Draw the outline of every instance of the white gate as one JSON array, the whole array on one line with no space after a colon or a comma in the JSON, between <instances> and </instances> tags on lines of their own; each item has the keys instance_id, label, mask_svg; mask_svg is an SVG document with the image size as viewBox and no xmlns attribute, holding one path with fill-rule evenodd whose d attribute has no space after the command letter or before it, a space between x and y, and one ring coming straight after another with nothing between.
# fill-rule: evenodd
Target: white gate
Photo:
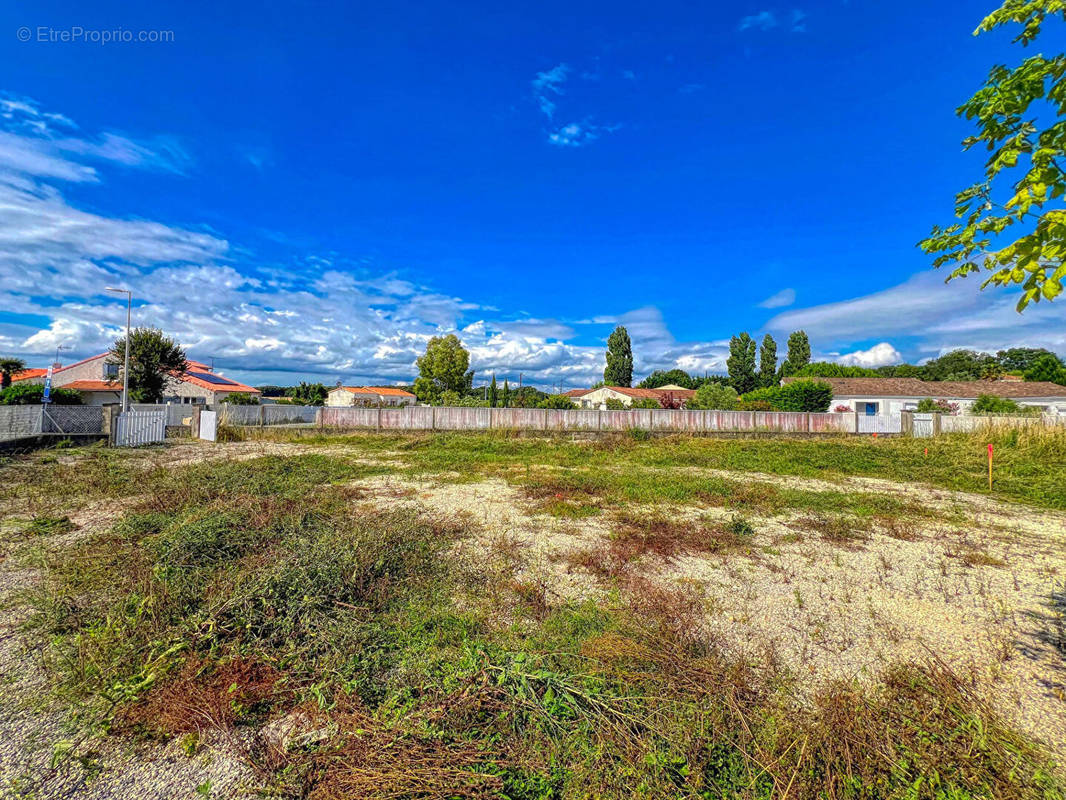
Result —
<instances>
[{"instance_id":1,"label":"white gate","mask_svg":"<svg viewBox=\"0 0 1066 800\"><path fill-rule=\"evenodd\" d=\"M213 411L203 410L200 414L199 439L216 442L217 434L217 412Z\"/></svg>"},{"instance_id":2,"label":"white gate","mask_svg":"<svg viewBox=\"0 0 1066 800\"><path fill-rule=\"evenodd\" d=\"M912 417L913 425L913 436L920 438L928 438L933 436L934 430L934 419L932 413L914 413Z\"/></svg>"},{"instance_id":3,"label":"white gate","mask_svg":"<svg viewBox=\"0 0 1066 800\"><path fill-rule=\"evenodd\" d=\"M902 424L901 415L870 415L858 414L858 433L871 433L898 434L902 432Z\"/></svg>"},{"instance_id":4,"label":"white gate","mask_svg":"<svg viewBox=\"0 0 1066 800\"><path fill-rule=\"evenodd\" d=\"M165 407L151 410L132 410L119 414L116 423L115 446L136 446L163 442L165 438L167 412Z\"/></svg>"}]
</instances>

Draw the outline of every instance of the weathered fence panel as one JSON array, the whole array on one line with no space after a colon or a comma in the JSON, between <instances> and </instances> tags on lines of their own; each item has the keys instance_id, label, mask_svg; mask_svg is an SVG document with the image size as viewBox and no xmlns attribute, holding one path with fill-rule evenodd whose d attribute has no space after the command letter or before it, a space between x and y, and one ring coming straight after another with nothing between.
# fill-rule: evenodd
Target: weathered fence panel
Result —
<instances>
[{"instance_id":1,"label":"weathered fence panel","mask_svg":"<svg viewBox=\"0 0 1066 800\"><path fill-rule=\"evenodd\" d=\"M42 433L42 405L12 405L10 406L0 406L0 439L13 439L37 435Z\"/></svg>"},{"instance_id":2,"label":"weathered fence panel","mask_svg":"<svg viewBox=\"0 0 1066 800\"><path fill-rule=\"evenodd\" d=\"M281 404L266 404L259 406L261 413L261 425L281 425L314 423L318 407L312 406Z\"/></svg>"},{"instance_id":3,"label":"weathered fence panel","mask_svg":"<svg viewBox=\"0 0 1066 800\"><path fill-rule=\"evenodd\" d=\"M999 416L956 416L944 414L940 416L940 427L942 433L960 432L973 432L993 428L1007 427L1058 426L1066 426L1066 416L1046 414L1039 415Z\"/></svg>"},{"instance_id":4,"label":"weathered fence panel","mask_svg":"<svg viewBox=\"0 0 1066 800\"><path fill-rule=\"evenodd\" d=\"M491 416L489 407L436 407L432 409L434 413L433 428L437 430L489 430Z\"/></svg>"},{"instance_id":5,"label":"weathered fence panel","mask_svg":"<svg viewBox=\"0 0 1066 800\"><path fill-rule=\"evenodd\" d=\"M809 430L813 433L825 433L829 432L850 433L856 433L855 417L854 413L821 413L811 412L809 416Z\"/></svg>"},{"instance_id":6,"label":"weathered fence panel","mask_svg":"<svg viewBox=\"0 0 1066 800\"><path fill-rule=\"evenodd\" d=\"M400 408L325 407L320 410L319 424L324 427L353 429L410 430L523 430L553 432L625 431L635 429L657 432L698 433L709 432L738 432L762 430L790 433L854 433L854 414L810 414L799 412L765 412L653 409L613 410L440 407L409 406Z\"/></svg>"},{"instance_id":7,"label":"weathered fence panel","mask_svg":"<svg viewBox=\"0 0 1066 800\"><path fill-rule=\"evenodd\" d=\"M138 446L161 442L165 440L167 414L165 407L161 407L156 410L148 410L142 411L132 410L119 414L116 423L115 446Z\"/></svg>"}]
</instances>

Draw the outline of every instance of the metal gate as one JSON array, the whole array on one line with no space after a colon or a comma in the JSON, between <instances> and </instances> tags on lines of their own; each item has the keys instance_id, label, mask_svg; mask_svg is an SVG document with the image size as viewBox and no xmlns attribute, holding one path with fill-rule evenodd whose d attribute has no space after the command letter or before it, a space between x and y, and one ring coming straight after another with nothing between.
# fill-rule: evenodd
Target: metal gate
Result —
<instances>
[{"instance_id":1,"label":"metal gate","mask_svg":"<svg viewBox=\"0 0 1066 800\"><path fill-rule=\"evenodd\" d=\"M163 442L165 437L167 414L166 407L155 410L132 410L119 414L116 423L115 446L136 446Z\"/></svg>"}]
</instances>

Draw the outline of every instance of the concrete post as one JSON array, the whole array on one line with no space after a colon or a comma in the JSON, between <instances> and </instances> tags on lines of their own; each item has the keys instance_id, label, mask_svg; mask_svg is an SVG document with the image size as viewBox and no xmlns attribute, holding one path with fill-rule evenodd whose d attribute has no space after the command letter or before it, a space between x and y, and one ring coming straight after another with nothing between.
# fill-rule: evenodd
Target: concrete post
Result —
<instances>
[{"instance_id":1,"label":"concrete post","mask_svg":"<svg viewBox=\"0 0 1066 800\"><path fill-rule=\"evenodd\" d=\"M914 419L912 411L904 410L900 412L901 414L901 435L910 437L914 437Z\"/></svg>"},{"instance_id":2,"label":"concrete post","mask_svg":"<svg viewBox=\"0 0 1066 800\"><path fill-rule=\"evenodd\" d=\"M191 436L194 440L198 440L200 436L201 416L203 409L202 405L193 403L190 416L190 428Z\"/></svg>"}]
</instances>

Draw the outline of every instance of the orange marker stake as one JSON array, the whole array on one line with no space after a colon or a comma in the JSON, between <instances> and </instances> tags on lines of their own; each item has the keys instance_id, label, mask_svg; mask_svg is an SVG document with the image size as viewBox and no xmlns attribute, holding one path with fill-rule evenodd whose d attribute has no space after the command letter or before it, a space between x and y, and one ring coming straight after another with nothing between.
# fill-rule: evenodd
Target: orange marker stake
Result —
<instances>
[{"instance_id":1,"label":"orange marker stake","mask_svg":"<svg viewBox=\"0 0 1066 800\"><path fill-rule=\"evenodd\" d=\"M928 456L928 447L924 448L924 456Z\"/></svg>"},{"instance_id":2,"label":"orange marker stake","mask_svg":"<svg viewBox=\"0 0 1066 800\"><path fill-rule=\"evenodd\" d=\"M993 476L993 446L990 442L988 445L988 480L989 490L992 490Z\"/></svg>"}]
</instances>

